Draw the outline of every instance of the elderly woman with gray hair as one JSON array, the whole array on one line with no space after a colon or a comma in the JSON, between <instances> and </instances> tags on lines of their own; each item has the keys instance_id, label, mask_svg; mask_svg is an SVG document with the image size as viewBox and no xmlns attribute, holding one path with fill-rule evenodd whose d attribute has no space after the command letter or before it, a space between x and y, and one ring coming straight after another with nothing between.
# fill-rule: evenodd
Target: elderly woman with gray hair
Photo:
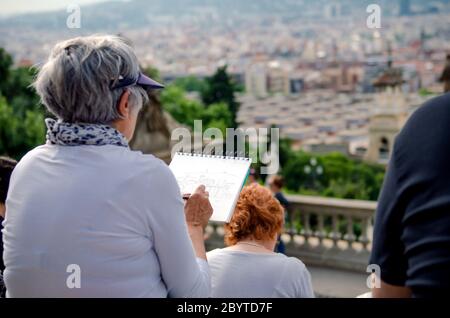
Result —
<instances>
[{"instance_id":1,"label":"elderly woman with gray hair","mask_svg":"<svg viewBox=\"0 0 450 318\"><path fill-rule=\"evenodd\" d=\"M38 73L35 87L43 103L58 120L47 119L47 143L36 148L23 157L13 173L6 203L7 216L4 225L4 259L6 269L4 275L8 297L205 297L210 295L210 277L203 240L204 228L213 212L203 185L184 203L174 176L163 162L152 156L129 150L128 142L133 136L138 112L147 99L145 89L158 89L164 87L140 72L137 59L130 45L123 39L113 36L91 36L72 39L56 45L48 60Z\"/></svg>"}]
</instances>

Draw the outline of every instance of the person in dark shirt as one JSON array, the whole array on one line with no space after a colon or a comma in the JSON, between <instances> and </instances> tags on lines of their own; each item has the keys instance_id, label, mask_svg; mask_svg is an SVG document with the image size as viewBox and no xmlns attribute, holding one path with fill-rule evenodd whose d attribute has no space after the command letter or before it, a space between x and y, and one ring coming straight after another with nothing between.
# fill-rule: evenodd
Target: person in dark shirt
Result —
<instances>
[{"instance_id":1,"label":"person in dark shirt","mask_svg":"<svg viewBox=\"0 0 450 318\"><path fill-rule=\"evenodd\" d=\"M377 264L380 268L381 287L372 289L372 297L427 297L446 296L450 294L450 94L445 94L429 101L415 111L397 137L379 200L376 215L370 264Z\"/></svg>"},{"instance_id":2,"label":"person in dark shirt","mask_svg":"<svg viewBox=\"0 0 450 318\"><path fill-rule=\"evenodd\" d=\"M270 178L268 184L271 191L274 195L274 196L280 203L283 207L285 211L285 221L287 216L287 211L289 207L289 202L286 198L281 191L283 186L283 180L281 176L275 175ZM283 241L281 240L281 236L279 236L277 241L276 250L276 251L280 253L285 254L285 245Z\"/></svg>"},{"instance_id":3,"label":"person in dark shirt","mask_svg":"<svg viewBox=\"0 0 450 318\"><path fill-rule=\"evenodd\" d=\"M253 168L251 168L249 172L249 174L247 180L247 185L253 184L254 183L258 183L258 176L255 169Z\"/></svg>"},{"instance_id":4,"label":"person in dark shirt","mask_svg":"<svg viewBox=\"0 0 450 318\"><path fill-rule=\"evenodd\" d=\"M0 297L4 297L4 288L3 283L2 274L5 268L3 260L3 252L2 229L3 229L2 224L3 220L5 216L5 203L9 185L10 177L15 166L17 162L11 158L0 157Z\"/></svg>"},{"instance_id":5,"label":"person in dark shirt","mask_svg":"<svg viewBox=\"0 0 450 318\"><path fill-rule=\"evenodd\" d=\"M270 178L268 184L270 189L274 195L278 200L280 203L284 208L286 211L289 207L289 202L286 198L281 191L284 184L283 179L281 176L275 175Z\"/></svg>"}]
</instances>

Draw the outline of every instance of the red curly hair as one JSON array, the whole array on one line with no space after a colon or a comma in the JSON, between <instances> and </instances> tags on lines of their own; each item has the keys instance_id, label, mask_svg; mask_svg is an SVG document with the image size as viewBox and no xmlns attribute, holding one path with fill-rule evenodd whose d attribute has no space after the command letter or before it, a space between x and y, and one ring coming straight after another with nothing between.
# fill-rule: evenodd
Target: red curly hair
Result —
<instances>
[{"instance_id":1,"label":"red curly hair","mask_svg":"<svg viewBox=\"0 0 450 318\"><path fill-rule=\"evenodd\" d=\"M283 226L284 214L284 209L275 197L274 198L270 190L258 184L254 183L245 187L242 191L238 200L233 216L228 224L224 225L225 233L225 244L229 246L234 245L238 242L244 239L251 239L264 241L273 239L276 234L280 234Z\"/></svg>"}]
</instances>

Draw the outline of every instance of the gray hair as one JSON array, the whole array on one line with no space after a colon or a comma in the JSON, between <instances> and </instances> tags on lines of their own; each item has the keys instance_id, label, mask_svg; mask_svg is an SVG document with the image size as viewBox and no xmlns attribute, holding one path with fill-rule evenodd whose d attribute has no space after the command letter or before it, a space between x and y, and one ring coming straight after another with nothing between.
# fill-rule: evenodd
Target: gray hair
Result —
<instances>
[{"instance_id":1,"label":"gray hair","mask_svg":"<svg viewBox=\"0 0 450 318\"><path fill-rule=\"evenodd\" d=\"M68 122L75 122L109 124L115 120L121 118L117 108L120 97L127 88L130 92L129 101L133 111L137 111L149 101L146 91L138 86L132 86L125 88L111 89L111 82L118 80L120 76L127 77L136 77L139 71L139 63L131 45L123 38L116 36L109 36L93 35L95 36L79 37L58 43L53 49L47 61L41 68L33 85L46 108L59 119Z\"/></svg>"}]
</instances>

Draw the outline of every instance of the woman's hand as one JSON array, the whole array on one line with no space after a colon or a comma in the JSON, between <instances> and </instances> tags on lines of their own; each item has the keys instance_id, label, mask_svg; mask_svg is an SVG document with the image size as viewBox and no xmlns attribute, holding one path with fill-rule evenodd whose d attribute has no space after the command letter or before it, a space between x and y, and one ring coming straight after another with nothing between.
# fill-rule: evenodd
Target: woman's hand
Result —
<instances>
[{"instance_id":1,"label":"woman's hand","mask_svg":"<svg viewBox=\"0 0 450 318\"><path fill-rule=\"evenodd\" d=\"M189 233L194 249L196 256L206 260L206 252L204 244L204 230L212 214L213 209L209 201L209 193L205 190L205 186L203 184L197 188L193 194L186 198L183 196L186 201L185 208L185 215Z\"/></svg>"},{"instance_id":2,"label":"woman's hand","mask_svg":"<svg viewBox=\"0 0 450 318\"><path fill-rule=\"evenodd\" d=\"M205 228L212 214L213 210L209 200L209 193L205 189L205 185L200 185L195 191L187 200L184 208L185 212L186 221L189 226Z\"/></svg>"}]
</instances>

